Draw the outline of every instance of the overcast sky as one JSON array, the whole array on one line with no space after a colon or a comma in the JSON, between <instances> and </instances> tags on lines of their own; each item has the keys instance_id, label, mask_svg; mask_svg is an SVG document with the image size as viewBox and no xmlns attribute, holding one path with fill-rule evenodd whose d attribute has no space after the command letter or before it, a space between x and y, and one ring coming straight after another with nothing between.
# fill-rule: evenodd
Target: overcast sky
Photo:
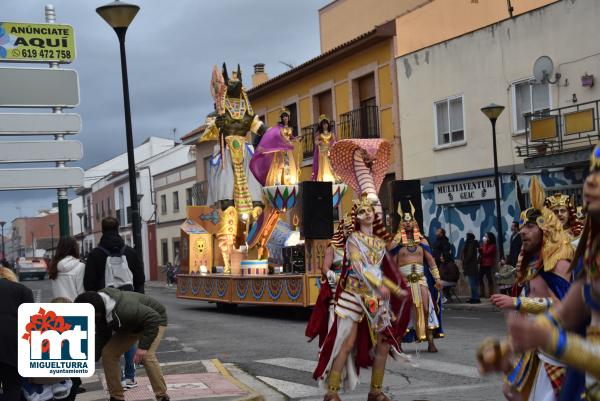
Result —
<instances>
[{"instance_id":1,"label":"overcast sky","mask_svg":"<svg viewBox=\"0 0 600 401\"><path fill-rule=\"evenodd\" d=\"M240 62L245 86L250 87L254 63L266 63L266 72L272 77L288 69L280 61L297 65L319 54L318 9L332 0L134 0L142 8L129 28L126 41L134 140L136 146L149 136L173 137L174 127L178 138L197 127L213 107L209 87L212 65L227 62L230 70ZM2 0L2 21L44 23L44 6L51 3L56 7L57 23L66 23L74 26L77 57L73 64L64 67L78 70L80 86L80 106L72 111L82 115L83 125L81 134L73 138L83 142L85 157L80 163L72 163L86 169L126 150L118 41L114 31L95 13L95 8L109 1L69 0L42 1L34 0ZM43 191L0 192L0 220L11 221L14 217L32 215L56 202L56 190Z\"/></svg>"}]
</instances>

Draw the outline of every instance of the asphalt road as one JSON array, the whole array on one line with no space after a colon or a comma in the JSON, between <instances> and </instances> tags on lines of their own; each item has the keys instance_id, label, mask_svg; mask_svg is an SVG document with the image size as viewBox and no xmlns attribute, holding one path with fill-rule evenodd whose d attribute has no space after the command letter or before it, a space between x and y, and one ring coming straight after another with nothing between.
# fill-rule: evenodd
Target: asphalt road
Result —
<instances>
[{"instance_id":1,"label":"asphalt road","mask_svg":"<svg viewBox=\"0 0 600 401\"><path fill-rule=\"evenodd\" d=\"M321 400L322 394L311 377L318 351L316 343L307 343L304 333L308 312L300 309L288 308L242 306L231 312L218 312L215 305L204 302L176 299L174 288L161 287L147 287L147 293L159 300L168 308L169 326L158 353L161 362L197 361L216 358L225 363L234 364L258 380L260 384L267 384L286 397L272 399ZM486 336L504 336L504 316L499 312L450 310L443 315L446 338L436 341L440 352L432 355L426 352L426 345L404 345L404 351L411 355L416 367L389 360L383 389L394 400L460 401L499 401L504 399L501 393L501 378L497 376L480 378L474 365L475 348ZM23 282L33 290L37 300L48 302L51 298L50 282L46 280ZM342 395L343 400L365 400L371 373L364 370L361 375L362 383L354 394Z\"/></svg>"}]
</instances>

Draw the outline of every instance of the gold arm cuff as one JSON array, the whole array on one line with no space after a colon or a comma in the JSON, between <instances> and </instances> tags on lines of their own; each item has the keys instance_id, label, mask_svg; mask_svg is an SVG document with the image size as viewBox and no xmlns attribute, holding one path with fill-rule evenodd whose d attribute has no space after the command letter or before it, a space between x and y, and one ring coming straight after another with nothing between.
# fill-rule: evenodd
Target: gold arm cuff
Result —
<instances>
[{"instance_id":1,"label":"gold arm cuff","mask_svg":"<svg viewBox=\"0 0 600 401\"><path fill-rule=\"evenodd\" d=\"M515 297L515 309L524 312L534 314L538 314L543 313L550 309L552 305L552 301L550 298L528 297Z\"/></svg>"},{"instance_id":2,"label":"gold arm cuff","mask_svg":"<svg viewBox=\"0 0 600 401\"><path fill-rule=\"evenodd\" d=\"M402 297L403 293L403 290L391 280L384 277L381 281L370 272L364 272L365 279L374 287L377 288L384 286L389 289L391 293L398 297Z\"/></svg>"},{"instance_id":3,"label":"gold arm cuff","mask_svg":"<svg viewBox=\"0 0 600 401\"><path fill-rule=\"evenodd\" d=\"M439 270L437 267L438 266L433 266L429 268L432 275L435 280L439 280L440 279L440 275Z\"/></svg>"}]
</instances>

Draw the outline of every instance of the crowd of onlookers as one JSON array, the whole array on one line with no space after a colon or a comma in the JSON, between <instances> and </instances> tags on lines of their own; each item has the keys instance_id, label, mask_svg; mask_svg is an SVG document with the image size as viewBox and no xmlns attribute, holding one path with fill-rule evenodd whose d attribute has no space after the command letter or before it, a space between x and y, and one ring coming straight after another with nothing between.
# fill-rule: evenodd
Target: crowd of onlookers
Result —
<instances>
[{"instance_id":1,"label":"crowd of onlookers","mask_svg":"<svg viewBox=\"0 0 600 401\"><path fill-rule=\"evenodd\" d=\"M458 260L462 268L462 273L468 283L470 291L470 299L466 302L474 304L481 302L481 298L489 297L496 292L509 293L513 287L519 255L521 248L521 239L518 225L515 221L511 226L510 249L509 253L505 259L498 259L498 253L496 237L491 231L484 234L479 242L473 233L467 233L466 238L458 254ZM460 269L455 261L453 249L444 229L440 228L436 232L432 250L435 259L439 269L444 291L445 298L449 299L457 286L460 278Z\"/></svg>"},{"instance_id":2,"label":"crowd of onlookers","mask_svg":"<svg viewBox=\"0 0 600 401\"><path fill-rule=\"evenodd\" d=\"M156 397L157 401L168 401L167 388L155 353L165 332L167 321L166 308L156 300L143 294L145 278L142 259L134 249L126 245L119 233L119 221L112 216L102 220L102 236L98 245L87 256L85 261L80 260L78 242L72 237L64 237L60 239L48 269L48 274L52 287L53 302L91 303L95 310L96 342L95 356L97 361L101 358L111 401L124 399L124 391L138 386L135 377L136 365L143 364ZM23 378L18 374L17 314L20 304L34 302L33 292L20 282L5 260L0 268L0 318L3 323L0 329L0 401L27 401L74 400L77 394L84 391L79 378L63 379L46 379Z\"/></svg>"}]
</instances>

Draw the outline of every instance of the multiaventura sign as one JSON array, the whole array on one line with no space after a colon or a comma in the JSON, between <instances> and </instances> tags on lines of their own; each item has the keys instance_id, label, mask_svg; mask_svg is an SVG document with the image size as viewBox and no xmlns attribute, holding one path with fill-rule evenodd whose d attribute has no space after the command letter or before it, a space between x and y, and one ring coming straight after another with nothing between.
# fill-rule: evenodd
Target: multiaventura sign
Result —
<instances>
[{"instance_id":1,"label":"multiaventura sign","mask_svg":"<svg viewBox=\"0 0 600 401\"><path fill-rule=\"evenodd\" d=\"M439 183L434 184L434 189L435 201L437 205L456 203L470 202L488 200L495 200L495 188L494 177L480 177L464 180Z\"/></svg>"},{"instance_id":2,"label":"multiaventura sign","mask_svg":"<svg viewBox=\"0 0 600 401\"><path fill-rule=\"evenodd\" d=\"M40 24L5 22L0 22L0 61L21 62L48 62L53 61L61 63L71 63L75 58L75 54L74 31L72 26L64 24Z\"/></svg>"}]
</instances>

